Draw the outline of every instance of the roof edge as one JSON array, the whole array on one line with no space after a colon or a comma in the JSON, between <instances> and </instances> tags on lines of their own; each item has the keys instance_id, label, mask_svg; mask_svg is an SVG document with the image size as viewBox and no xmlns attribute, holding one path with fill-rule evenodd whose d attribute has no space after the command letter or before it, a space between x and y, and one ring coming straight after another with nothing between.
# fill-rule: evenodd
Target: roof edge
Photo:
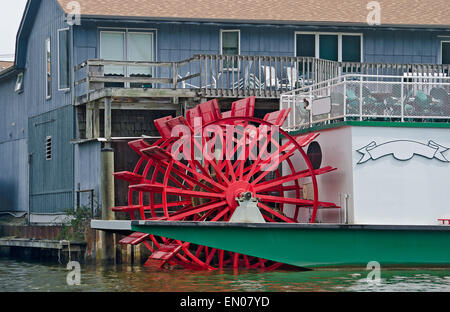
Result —
<instances>
[{"instance_id":1,"label":"roof edge","mask_svg":"<svg viewBox=\"0 0 450 312\"><path fill-rule=\"evenodd\" d=\"M0 81L4 81L3 80L8 78L16 73L21 72L14 66L12 66L2 71L0 71Z\"/></svg>"},{"instance_id":2,"label":"roof edge","mask_svg":"<svg viewBox=\"0 0 450 312\"><path fill-rule=\"evenodd\" d=\"M152 21L192 22L217 23L235 23L258 24L286 25L301 26L332 26L337 27L342 26L376 28L416 28L445 29L446 31L450 31L450 25L444 25L436 24L438 25L426 24L392 24L370 25L366 23L339 22L333 21L315 22L288 20L283 21L277 20L251 20L229 19L217 19L195 18L183 18L161 17L151 17L129 16L107 15L90 15L86 14L81 16L82 19L118 20Z\"/></svg>"}]
</instances>

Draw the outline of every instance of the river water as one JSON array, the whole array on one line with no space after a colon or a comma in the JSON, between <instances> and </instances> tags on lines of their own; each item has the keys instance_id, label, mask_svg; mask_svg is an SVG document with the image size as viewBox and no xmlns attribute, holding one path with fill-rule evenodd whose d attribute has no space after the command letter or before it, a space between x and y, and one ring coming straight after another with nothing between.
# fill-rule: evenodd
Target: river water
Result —
<instances>
[{"instance_id":1,"label":"river water","mask_svg":"<svg viewBox=\"0 0 450 312\"><path fill-rule=\"evenodd\" d=\"M404 268L400 269L386 268L381 268L380 275L381 279L376 283L367 281L368 272L365 267L356 268L323 269L311 271L295 272L291 271L271 272L248 271L236 273L232 271L218 272L204 272L180 270L164 271L150 267L110 266L103 266L81 265L81 286L68 286L67 281L68 270L62 265L34 263L7 259L0 259L0 292L152 292L271 292L287 292L320 291L357 292L378 291L405 292L450 291L450 268L434 268L424 269Z\"/></svg>"}]
</instances>

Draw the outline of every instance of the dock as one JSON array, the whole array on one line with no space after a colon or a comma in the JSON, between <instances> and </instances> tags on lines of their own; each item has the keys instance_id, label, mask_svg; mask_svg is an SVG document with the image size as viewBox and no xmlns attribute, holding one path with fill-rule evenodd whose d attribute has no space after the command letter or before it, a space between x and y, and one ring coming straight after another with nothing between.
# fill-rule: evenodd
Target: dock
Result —
<instances>
[{"instance_id":1,"label":"dock","mask_svg":"<svg viewBox=\"0 0 450 312\"><path fill-rule=\"evenodd\" d=\"M66 264L71 261L76 261L83 263L87 244L84 242L76 242L64 240L53 240L33 239L23 238L5 237L0 239L0 256L4 256L14 258L19 258L27 260L35 260L53 262L58 262L62 264Z\"/></svg>"}]
</instances>

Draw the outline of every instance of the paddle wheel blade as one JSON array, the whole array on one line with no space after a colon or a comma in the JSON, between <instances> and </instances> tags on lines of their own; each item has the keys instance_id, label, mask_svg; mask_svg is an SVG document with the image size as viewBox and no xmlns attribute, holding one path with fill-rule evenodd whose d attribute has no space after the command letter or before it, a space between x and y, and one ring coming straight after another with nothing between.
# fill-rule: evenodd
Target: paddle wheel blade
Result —
<instances>
[{"instance_id":1,"label":"paddle wheel blade","mask_svg":"<svg viewBox=\"0 0 450 312\"><path fill-rule=\"evenodd\" d=\"M121 172L115 173L113 174L116 179L122 180L130 183L133 184L141 183L144 179L144 177L138 174L132 172L124 171L125 172Z\"/></svg>"},{"instance_id":2,"label":"paddle wheel blade","mask_svg":"<svg viewBox=\"0 0 450 312\"><path fill-rule=\"evenodd\" d=\"M182 245L174 244L170 244L172 245L163 245L150 256L150 259L157 260L169 261L171 259L182 249Z\"/></svg>"},{"instance_id":3,"label":"paddle wheel blade","mask_svg":"<svg viewBox=\"0 0 450 312\"><path fill-rule=\"evenodd\" d=\"M172 160L172 154L163 149L157 146L156 146L144 149L141 150L141 153L152 159L156 161L164 161L168 162Z\"/></svg>"},{"instance_id":4,"label":"paddle wheel blade","mask_svg":"<svg viewBox=\"0 0 450 312\"><path fill-rule=\"evenodd\" d=\"M140 233L136 232L126 237L119 241L120 244L131 245L137 245L141 243L145 240L150 236L150 234Z\"/></svg>"}]
</instances>

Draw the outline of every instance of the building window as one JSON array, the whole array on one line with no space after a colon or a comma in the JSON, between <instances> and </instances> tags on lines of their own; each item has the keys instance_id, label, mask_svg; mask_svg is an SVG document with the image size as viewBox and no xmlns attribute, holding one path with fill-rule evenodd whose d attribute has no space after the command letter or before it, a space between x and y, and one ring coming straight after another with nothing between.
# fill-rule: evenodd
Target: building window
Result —
<instances>
[{"instance_id":1,"label":"building window","mask_svg":"<svg viewBox=\"0 0 450 312\"><path fill-rule=\"evenodd\" d=\"M320 34L319 37L319 58L322 59L334 61L339 61L339 40L337 35L328 35Z\"/></svg>"},{"instance_id":2,"label":"building window","mask_svg":"<svg viewBox=\"0 0 450 312\"><path fill-rule=\"evenodd\" d=\"M362 34L340 33L311 33L295 32L295 41L296 57L314 57L332 61L347 62L362 62Z\"/></svg>"},{"instance_id":3,"label":"building window","mask_svg":"<svg viewBox=\"0 0 450 312\"><path fill-rule=\"evenodd\" d=\"M49 99L51 98L52 90L52 86L51 67L51 42L50 38L48 38L45 43L46 54L46 98Z\"/></svg>"},{"instance_id":4,"label":"building window","mask_svg":"<svg viewBox=\"0 0 450 312\"><path fill-rule=\"evenodd\" d=\"M137 31L126 30L124 31L100 31L100 58L105 60L122 61L132 61L153 62L155 59L155 32ZM147 66L128 66L107 65L105 68L105 76L131 77L152 78L154 69ZM132 83L125 87L142 88L151 88L152 84ZM124 83L113 83L107 85L110 87L123 87Z\"/></svg>"},{"instance_id":5,"label":"building window","mask_svg":"<svg viewBox=\"0 0 450 312\"><path fill-rule=\"evenodd\" d=\"M441 54L442 64L450 64L450 41L442 41L441 44Z\"/></svg>"},{"instance_id":6,"label":"building window","mask_svg":"<svg viewBox=\"0 0 450 312\"><path fill-rule=\"evenodd\" d=\"M316 42L315 44L316 39L314 34L298 34L296 37L296 56L301 57L316 57Z\"/></svg>"},{"instance_id":7,"label":"building window","mask_svg":"<svg viewBox=\"0 0 450 312\"><path fill-rule=\"evenodd\" d=\"M240 55L240 30L221 30L221 36L220 40L221 44L221 55L230 55L234 56L236 55ZM229 63L224 60L223 67L229 69L238 68L238 62L239 61L235 60L234 64Z\"/></svg>"},{"instance_id":8,"label":"building window","mask_svg":"<svg viewBox=\"0 0 450 312\"><path fill-rule=\"evenodd\" d=\"M342 61L345 62L361 62L362 57L361 56L361 36L359 35L342 35Z\"/></svg>"},{"instance_id":9,"label":"building window","mask_svg":"<svg viewBox=\"0 0 450 312\"><path fill-rule=\"evenodd\" d=\"M100 58L105 60L116 61L126 61L125 46L125 32L101 32L100 43ZM104 69L105 76L125 76L125 68L122 66L106 65Z\"/></svg>"},{"instance_id":10,"label":"building window","mask_svg":"<svg viewBox=\"0 0 450 312\"><path fill-rule=\"evenodd\" d=\"M23 91L23 79L24 75L23 73L19 73L17 76L17 78L15 86L15 92L20 93L24 92Z\"/></svg>"},{"instance_id":11,"label":"building window","mask_svg":"<svg viewBox=\"0 0 450 312\"><path fill-rule=\"evenodd\" d=\"M58 83L58 90L63 91L70 89L70 59L69 55L70 51L69 40L69 29L64 29L58 30L58 78L59 76Z\"/></svg>"},{"instance_id":12,"label":"building window","mask_svg":"<svg viewBox=\"0 0 450 312\"><path fill-rule=\"evenodd\" d=\"M50 136L46 137L45 147L46 153L46 160L50 161L51 159L52 161L52 138L53 137Z\"/></svg>"}]
</instances>

